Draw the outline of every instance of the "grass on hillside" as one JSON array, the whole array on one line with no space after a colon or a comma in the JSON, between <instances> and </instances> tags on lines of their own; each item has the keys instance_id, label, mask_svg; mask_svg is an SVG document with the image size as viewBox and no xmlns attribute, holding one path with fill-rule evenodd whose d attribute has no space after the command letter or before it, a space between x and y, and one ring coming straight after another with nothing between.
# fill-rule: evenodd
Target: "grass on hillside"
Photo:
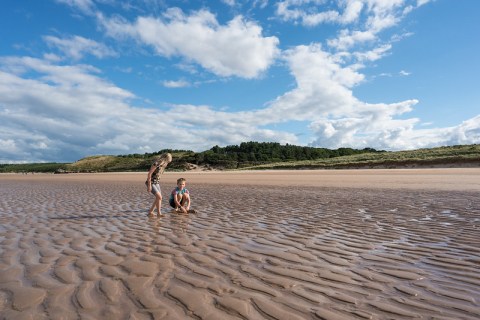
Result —
<instances>
[{"instance_id":1,"label":"grass on hillside","mask_svg":"<svg viewBox=\"0 0 480 320\"><path fill-rule=\"evenodd\" d=\"M76 172L108 172L131 171L145 171L149 169L153 161L158 155L146 157L122 156L100 155L98 156L91 156L79 160L66 166L67 171ZM173 152L172 154L174 161L167 167L171 171L183 169L182 160L191 155L191 152Z\"/></svg>"},{"instance_id":2,"label":"grass on hillside","mask_svg":"<svg viewBox=\"0 0 480 320\"><path fill-rule=\"evenodd\" d=\"M0 173L14 172L18 173L19 172L40 172L51 173L55 172L59 170L66 170L68 163L27 163L25 164L0 164Z\"/></svg>"},{"instance_id":3,"label":"grass on hillside","mask_svg":"<svg viewBox=\"0 0 480 320\"><path fill-rule=\"evenodd\" d=\"M238 170L269 169L317 169L340 168L406 168L416 166L420 167L437 166L446 166L459 167L467 165L480 166L480 144L465 145L413 150L409 151L364 153L353 155L313 160L278 162L252 166L248 166L248 163L238 162ZM109 172L132 171L144 171L148 170L155 156L151 154L146 157L133 155L122 156L100 155L83 158L73 163L42 163L20 164L0 164L0 172ZM167 167L167 171L185 171L188 166L187 163L195 160L195 152L172 152L173 162ZM223 169L208 163L200 163L214 168Z\"/></svg>"},{"instance_id":4,"label":"grass on hillside","mask_svg":"<svg viewBox=\"0 0 480 320\"><path fill-rule=\"evenodd\" d=\"M242 168L243 170L262 169L300 169L309 168L313 169L330 168L351 168L362 167L364 168L386 166L384 167L405 167L417 165L422 166L449 164L459 166L463 164L477 162L480 166L480 145L464 145L460 146L442 147L427 149L421 149L409 151L386 152L376 153L370 153L323 159L274 163L249 167Z\"/></svg>"},{"instance_id":5,"label":"grass on hillside","mask_svg":"<svg viewBox=\"0 0 480 320\"><path fill-rule=\"evenodd\" d=\"M124 171L128 171L143 170L147 166L148 166L145 159L137 158L126 158L115 156L108 155L106 156L93 156L85 158L73 163L67 165L67 170L75 172L87 172Z\"/></svg>"}]
</instances>

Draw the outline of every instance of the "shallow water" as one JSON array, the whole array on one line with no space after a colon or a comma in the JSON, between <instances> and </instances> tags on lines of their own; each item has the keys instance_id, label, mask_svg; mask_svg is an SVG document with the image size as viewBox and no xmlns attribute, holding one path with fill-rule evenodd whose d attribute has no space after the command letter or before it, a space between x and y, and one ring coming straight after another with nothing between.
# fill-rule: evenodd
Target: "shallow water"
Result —
<instances>
[{"instance_id":1,"label":"shallow water","mask_svg":"<svg viewBox=\"0 0 480 320\"><path fill-rule=\"evenodd\" d=\"M0 181L0 314L7 319L18 317L40 319L60 318L145 319L395 319L480 319L480 192L300 187L275 187L195 184L188 186L198 215L169 215L164 199L164 218L146 218L147 209L153 200L141 183L65 181Z\"/></svg>"}]
</instances>

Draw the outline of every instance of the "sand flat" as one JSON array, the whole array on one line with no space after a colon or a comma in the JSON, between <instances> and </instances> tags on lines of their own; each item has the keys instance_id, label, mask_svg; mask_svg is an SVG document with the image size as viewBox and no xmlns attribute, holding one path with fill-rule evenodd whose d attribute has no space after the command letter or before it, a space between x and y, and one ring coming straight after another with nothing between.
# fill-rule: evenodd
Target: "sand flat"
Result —
<instances>
[{"instance_id":1,"label":"sand flat","mask_svg":"<svg viewBox=\"0 0 480 320\"><path fill-rule=\"evenodd\" d=\"M36 175L5 174L0 176L0 319L21 318L169 319L479 319L480 312L480 168L464 169L330 170L166 173L162 178L162 190L165 198L179 176L185 177L198 214L183 215L169 214L164 200L164 218L147 218L146 212L153 199L145 190L144 181L147 173Z\"/></svg>"},{"instance_id":2,"label":"sand flat","mask_svg":"<svg viewBox=\"0 0 480 320\"><path fill-rule=\"evenodd\" d=\"M200 171L178 172L166 172L161 179L169 185L174 184L178 177L185 177L189 183L200 184L256 185L289 186L338 187L352 188L411 189L480 191L480 168L433 168L429 169L363 169L341 170L285 170L231 171ZM63 175L41 174L32 175L12 174L0 174L0 180L10 180L25 179L30 180L79 181L91 181L140 182L146 180L146 173L128 172L124 173L67 174Z\"/></svg>"}]
</instances>

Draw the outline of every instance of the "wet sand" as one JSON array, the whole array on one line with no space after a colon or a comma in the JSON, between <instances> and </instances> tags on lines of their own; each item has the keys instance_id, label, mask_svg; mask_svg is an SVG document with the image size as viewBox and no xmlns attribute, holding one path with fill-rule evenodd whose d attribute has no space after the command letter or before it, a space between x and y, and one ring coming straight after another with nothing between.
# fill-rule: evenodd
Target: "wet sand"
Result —
<instances>
[{"instance_id":1,"label":"wet sand","mask_svg":"<svg viewBox=\"0 0 480 320\"><path fill-rule=\"evenodd\" d=\"M480 169L470 169L305 171L177 173L168 173L163 176L162 189L165 199L179 176L185 176L197 214L183 215L170 214L163 200L165 218L149 218L145 215L153 199L144 189L145 174L0 175L0 319L479 319L480 313Z\"/></svg>"}]
</instances>

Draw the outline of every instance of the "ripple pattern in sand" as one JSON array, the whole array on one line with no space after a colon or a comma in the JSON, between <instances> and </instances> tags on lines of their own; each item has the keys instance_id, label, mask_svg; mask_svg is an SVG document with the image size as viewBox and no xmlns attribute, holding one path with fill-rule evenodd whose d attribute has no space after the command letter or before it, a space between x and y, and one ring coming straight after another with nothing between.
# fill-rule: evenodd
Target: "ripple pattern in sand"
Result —
<instances>
[{"instance_id":1,"label":"ripple pattern in sand","mask_svg":"<svg viewBox=\"0 0 480 320\"><path fill-rule=\"evenodd\" d=\"M0 317L9 319L344 319L480 319L480 202L478 193L378 190L195 185L189 186L198 214L189 216L169 215L163 218L146 218L146 211L152 199L141 186L122 183L49 182L0 181Z\"/></svg>"}]
</instances>

